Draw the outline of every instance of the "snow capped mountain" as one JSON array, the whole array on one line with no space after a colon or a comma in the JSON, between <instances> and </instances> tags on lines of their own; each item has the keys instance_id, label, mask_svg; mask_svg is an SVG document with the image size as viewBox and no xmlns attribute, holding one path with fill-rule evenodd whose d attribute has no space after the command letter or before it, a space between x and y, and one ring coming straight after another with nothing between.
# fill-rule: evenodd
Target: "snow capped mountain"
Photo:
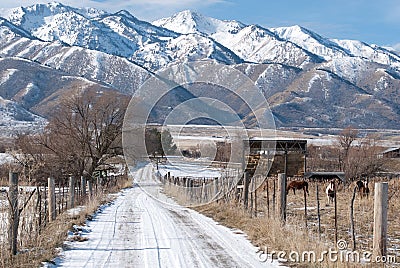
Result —
<instances>
[{"instance_id":1,"label":"snow capped mountain","mask_svg":"<svg viewBox=\"0 0 400 268\"><path fill-rule=\"evenodd\" d=\"M290 41L311 52L323 58L327 61L345 57L358 57L372 61L377 63L395 66L400 69L400 57L394 52L375 45L369 45L360 41L354 40L348 40L328 39L300 26L289 27L271 28L270 30L277 34L282 39Z\"/></svg>"},{"instance_id":2,"label":"snow capped mountain","mask_svg":"<svg viewBox=\"0 0 400 268\"><path fill-rule=\"evenodd\" d=\"M153 22L153 24L170 30L175 32L184 34L195 33L202 33L207 35L211 35L223 32L226 33L236 33L247 25L237 21L232 21L220 20L203 16L203 15L189 10L185 10L176 14L169 18L164 18Z\"/></svg>"},{"instance_id":3,"label":"snow capped mountain","mask_svg":"<svg viewBox=\"0 0 400 268\"><path fill-rule=\"evenodd\" d=\"M268 29L258 25L246 25L241 22L215 19L187 10L151 23L138 19L126 10L112 13L91 8L75 8L55 3L41 4L2 11L0 21L0 98L14 102L27 110L44 116L48 116L48 110L57 105L59 98L76 87L115 90L124 94L132 94L149 77L150 73L174 64L199 60L211 60L234 67L250 77L259 87L270 103L278 126L341 127L345 126L400 128L400 56L392 50L354 40L329 39L300 26L272 28Z\"/></svg>"},{"instance_id":4,"label":"snow capped mountain","mask_svg":"<svg viewBox=\"0 0 400 268\"><path fill-rule=\"evenodd\" d=\"M290 27L271 28L270 30L276 34L281 38L292 42L296 44L304 49L309 51L327 60L331 60L333 58L338 58L346 56L351 56L348 52L337 44L309 30L297 25Z\"/></svg>"},{"instance_id":5,"label":"snow capped mountain","mask_svg":"<svg viewBox=\"0 0 400 268\"><path fill-rule=\"evenodd\" d=\"M210 37L235 53L244 60L257 63L270 62L276 62L296 66L301 66L308 63L318 61L318 57L315 56L292 43L280 40L273 32L256 25L251 25L247 26L240 22L234 21L224 21L212 18L206 17L198 13L186 10L179 13L171 17L158 20L152 23L158 26L166 28L183 34L194 33L206 35Z\"/></svg>"},{"instance_id":6,"label":"snow capped mountain","mask_svg":"<svg viewBox=\"0 0 400 268\"><path fill-rule=\"evenodd\" d=\"M72 46L77 46L102 51L110 54L119 55L126 57L132 56L135 51L145 44L151 42L157 42L164 39L169 39L177 36L176 34L164 29L161 29L149 23L141 21L137 19L126 11L121 11L115 14L109 14L105 12L94 9L79 9L68 7L58 3L51 3L49 4L39 4L25 8L17 8L5 13L5 18L16 25L28 31L34 36L44 41L54 41L58 40Z\"/></svg>"},{"instance_id":7,"label":"snow capped mountain","mask_svg":"<svg viewBox=\"0 0 400 268\"><path fill-rule=\"evenodd\" d=\"M56 2L45 4L37 4L32 6L26 7L20 7L8 10L4 10L1 15L16 25L28 30L29 31L33 31L39 28L43 25L47 23L47 21L51 21L53 17L62 14L68 14L75 13L80 15L86 18L94 18L99 17L107 13L103 11L92 8L80 9L67 6Z\"/></svg>"},{"instance_id":8,"label":"snow capped mountain","mask_svg":"<svg viewBox=\"0 0 400 268\"><path fill-rule=\"evenodd\" d=\"M5 19L0 17L0 37L3 39L11 39L18 36L19 37L33 38L28 31L26 31L20 28L6 20Z\"/></svg>"},{"instance_id":9,"label":"snow capped mountain","mask_svg":"<svg viewBox=\"0 0 400 268\"><path fill-rule=\"evenodd\" d=\"M382 64L395 66L400 69L400 56L393 51L374 45L369 45L360 41L354 40L344 40L332 39L332 41L336 43L342 47L348 50L352 55L366 59L370 60L370 61Z\"/></svg>"},{"instance_id":10,"label":"snow capped mountain","mask_svg":"<svg viewBox=\"0 0 400 268\"><path fill-rule=\"evenodd\" d=\"M229 33L215 35L214 37L223 45L229 48L238 55L247 61L255 63L275 62L298 67L304 66L310 63L320 62L321 61L318 57L294 44L293 43L280 40L270 31L264 28L254 25L250 25L233 34Z\"/></svg>"},{"instance_id":11,"label":"snow capped mountain","mask_svg":"<svg viewBox=\"0 0 400 268\"><path fill-rule=\"evenodd\" d=\"M205 58L209 59L213 59L226 64L233 64L243 62L238 56L225 47L215 42L210 38L194 34L188 34L186 35L182 35L165 43L151 44L145 46L136 52L133 57L142 65L150 69L157 69L163 67L172 62L183 62L200 60ZM158 62L156 67L153 62ZM161 60L155 60L155 58L163 59Z\"/></svg>"}]
</instances>

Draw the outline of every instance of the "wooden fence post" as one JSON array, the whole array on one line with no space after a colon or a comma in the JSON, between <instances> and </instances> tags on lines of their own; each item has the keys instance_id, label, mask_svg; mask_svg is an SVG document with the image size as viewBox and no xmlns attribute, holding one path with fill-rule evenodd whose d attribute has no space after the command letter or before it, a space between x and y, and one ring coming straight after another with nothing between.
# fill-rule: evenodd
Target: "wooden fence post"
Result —
<instances>
[{"instance_id":1,"label":"wooden fence post","mask_svg":"<svg viewBox=\"0 0 400 268\"><path fill-rule=\"evenodd\" d=\"M89 179L87 182L88 191L89 201L92 201L93 197L93 189L92 180Z\"/></svg>"},{"instance_id":2,"label":"wooden fence post","mask_svg":"<svg viewBox=\"0 0 400 268\"><path fill-rule=\"evenodd\" d=\"M202 183L201 194L202 192L201 197L201 202L205 202L205 201L207 198L207 194L206 189L207 191L206 183L204 180Z\"/></svg>"},{"instance_id":3,"label":"wooden fence post","mask_svg":"<svg viewBox=\"0 0 400 268\"><path fill-rule=\"evenodd\" d=\"M321 238L321 223L320 208L319 195L319 191L318 182L316 185L316 195L317 207L317 211L318 227L318 234L320 240Z\"/></svg>"},{"instance_id":4,"label":"wooden fence post","mask_svg":"<svg viewBox=\"0 0 400 268\"><path fill-rule=\"evenodd\" d=\"M254 216L257 217L257 191L255 183L255 180L252 180L252 190L254 193Z\"/></svg>"},{"instance_id":5,"label":"wooden fence post","mask_svg":"<svg viewBox=\"0 0 400 268\"><path fill-rule=\"evenodd\" d=\"M303 189L304 195L304 210L305 224L305 228L309 227L308 226L307 221L307 196L306 191L307 190Z\"/></svg>"},{"instance_id":6,"label":"wooden fence post","mask_svg":"<svg viewBox=\"0 0 400 268\"><path fill-rule=\"evenodd\" d=\"M351 227L352 245L352 250L355 251L356 249L355 229L354 218L354 204L357 188L357 186L355 186L353 190L353 192L350 207L350 221Z\"/></svg>"},{"instance_id":7,"label":"wooden fence post","mask_svg":"<svg viewBox=\"0 0 400 268\"><path fill-rule=\"evenodd\" d=\"M245 171L243 179L244 180L243 197L244 207L247 211L248 207L248 201L249 185L249 173Z\"/></svg>"},{"instance_id":8,"label":"wooden fence post","mask_svg":"<svg viewBox=\"0 0 400 268\"><path fill-rule=\"evenodd\" d=\"M17 242L18 232L19 220L18 197L18 173L10 172L9 175L9 200L10 204L9 215L9 238L10 250L12 255L16 255L17 251Z\"/></svg>"},{"instance_id":9,"label":"wooden fence post","mask_svg":"<svg viewBox=\"0 0 400 268\"><path fill-rule=\"evenodd\" d=\"M337 246L338 239L338 235L337 218L337 188L335 180L333 183L334 187L334 221L335 237L335 243Z\"/></svg>"},{"instance_id":10,"label":"wooden fence post","mask_svg":"<svg viewBox=\"0 0 400 268\"><path fill-rule=\"evenodd\" d=\"M374 218L373 241L373 252L375 256L386 256L387 245L387 215L388 193L388 182L382 183L375 183L374 204Z\"/></svg>"},{"instance_id":11,"label":"wooden fence post","mask_svg":"<svg viewBox=\"0 0 400 268\"><path fill-rule=\"evenodd\" d=\"M219 181L218 177L214 179L213 184L214 191L214 195L213 199L218 201L219 189L218 190L219 186L218 188L219 184L218 186Z\"/></svg>"},{"instance_id":12,"label":"wooden fence post","mask_svg":"<svg viewBox=\"0 0 400 268\"><path fill-rule=\"evenodd\" d=\"M274 177L273 182L273 194L272 198L273 212L275 215L276 211L276 181Z\"/></svg>"},{"instance_id":13,"label":"wooden fence post","mask_svg":"<svg viewBox=\"0 0 400 268\"><path fill-rule=\"evenodd\" d=\"M74 205L75 201L75 181L73 176L72 175L69 179L69 204L68 208L74 208L75 204Z\"/></svg>"},{"instance_id":14,"label":"wooden fence post","mask_svg":"<svg viewBox=\"0 0 400 268\"><path fill-rule=\"evenodd\" d=\"M49 177L48 180L48 194L49 212L49 220L50 222L55 220L56 218L56 207L55 188L55 182L54 178Z\"/></svg>"},{"instance_id":15,"label":"wooden fence post","mask_svg":"<svg viewBox=\"0 0 400 268\"><path fill-rule=\"evenodd\" d=\"M85 177L81 176L81 190L82 198L85 198L86 196L86 181Z\"/></svg>"},{"instance_id":16,"label":"wooden fence post","mask_svg":"<svg viewBox=\"0 0 400 268\"><path fill-rule=\"evenodd\" d=\"M280 215L280 218L283 224L284 223L286 222L286 175L285 173L281 173L279 174L278 175L278 207Z\"/></svg>"},{"instance_id":17,"label":"wooden fence post","mask_svg":"<svg viewBox=\"0 0 400 268\"><path fill-rule=\"evenodd\" d=\"M266 187L267 193L266 191L267 205L267 213L269 219L270 216L270 209L269 194L269 188L268 177L266 180Z\"/></svg>"}]
</instances>

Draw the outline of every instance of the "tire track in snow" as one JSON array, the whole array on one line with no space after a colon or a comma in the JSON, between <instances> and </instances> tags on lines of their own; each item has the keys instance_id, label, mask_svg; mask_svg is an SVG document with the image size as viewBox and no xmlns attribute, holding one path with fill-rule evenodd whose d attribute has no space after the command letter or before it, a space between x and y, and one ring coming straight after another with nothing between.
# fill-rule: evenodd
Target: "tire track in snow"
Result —
<instances>
[{"instance_id":1,"label":"tire track in snow","mask_svg":"<svg viewBox=\"0 0 400 268\"><path fill-rule=\"evenodd\" d=\"M154 224L154 222L147 207L148 206L144 206L145 209L147 214L148 214L150 221L152 232L152 234L156 243L157 254L158 266L160 268L161 268L161 263L160 250L160 246Z\"/></svg>"},{"instance_id":2,"label":"tire track in snow","mask_svg":"<svg viewBox=\"0 0 400 268\"><path fill-rule=\"evenodd\" d=\"M136 174L143 183L141 187L135 186L124 191L115 201L96 216L98 220L90 222L92 232L84 235L90 240L83 242L73 242L71 250L66 250L58 262L59 267L150 267L161 268L196 267L200 268L217 267L281 267L278 262L272 264L259 262L256 254L257 248L253 246L241 235L234 234L232 230L219 225L212 220L190 209L179 206L164 203L153 197L155 196L162 200L171 200L160 192L160 186L154 179L152 168L147 167Z\"/></svg>"},{"instance_id":3,"label":"tire track in snow","mask_svg":"<svg viewBox=\"0 0 400 268\"><path fill-rule=\"evenodd\" d=\"M106 233L108 233L108 227L106 224L102 224L103 226L102 232L101 233L100 238L96 245L94 249L91 250L91 254L90 255L83 266L84 267L88 266L91 261L92 261L95 254L95 253L99 251L100 244L101 244L106 236ZM103 211L99 212L98 213L98 219L95 219L96 222L96 220L100 221L103 217L103 216L104 210L108 210L110 208L108 207L103 210ZM110 245L111 241L112 240L108 240L106 248ZM114 227L115 229L115 225L114 223ZM104 266L105 265L101 266L104 267ZM117 210L116 211L117 213Z\"/></svg>"}]
</instances>

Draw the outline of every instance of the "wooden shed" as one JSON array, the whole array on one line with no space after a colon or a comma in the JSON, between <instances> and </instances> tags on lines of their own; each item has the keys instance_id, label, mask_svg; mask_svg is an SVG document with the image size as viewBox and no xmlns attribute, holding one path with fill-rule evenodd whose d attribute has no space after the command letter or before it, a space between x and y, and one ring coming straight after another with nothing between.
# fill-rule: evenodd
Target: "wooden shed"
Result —
<instances>
[{"instance_id":1,"label":"wooden shed","mask_svg":"<svg viewBox=\"0 0 400 268\"><path fill-rule=\"evenodd\" d=\"M279 173L285 173L289 176L304 175L306 167L307 140L297 139L279 139L257 138L253 138L243 142L249 142L250 151L248 156L246 156L247 162L245 170L254 175L255 168L260 165L266 166L265 170L268 170L268 174L263 174L269 176L278 174Z\"/></svg>"}]
</instances>

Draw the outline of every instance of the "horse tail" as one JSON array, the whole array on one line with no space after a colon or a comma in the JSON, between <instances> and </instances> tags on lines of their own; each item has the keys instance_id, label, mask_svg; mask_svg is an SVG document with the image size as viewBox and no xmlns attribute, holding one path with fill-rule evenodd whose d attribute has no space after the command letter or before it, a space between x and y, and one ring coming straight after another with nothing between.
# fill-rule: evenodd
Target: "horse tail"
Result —
<instances>
[{"instance_id":1,"label":"horse tail","mask_svg":"<svg viewBox=\"0 0 400 268\"><path fill-rule=\"evenodd\" d=\"M305 182L305 186L307 194L309 195L308 186L308 182Z\"/></svg>"}]
</instances>

